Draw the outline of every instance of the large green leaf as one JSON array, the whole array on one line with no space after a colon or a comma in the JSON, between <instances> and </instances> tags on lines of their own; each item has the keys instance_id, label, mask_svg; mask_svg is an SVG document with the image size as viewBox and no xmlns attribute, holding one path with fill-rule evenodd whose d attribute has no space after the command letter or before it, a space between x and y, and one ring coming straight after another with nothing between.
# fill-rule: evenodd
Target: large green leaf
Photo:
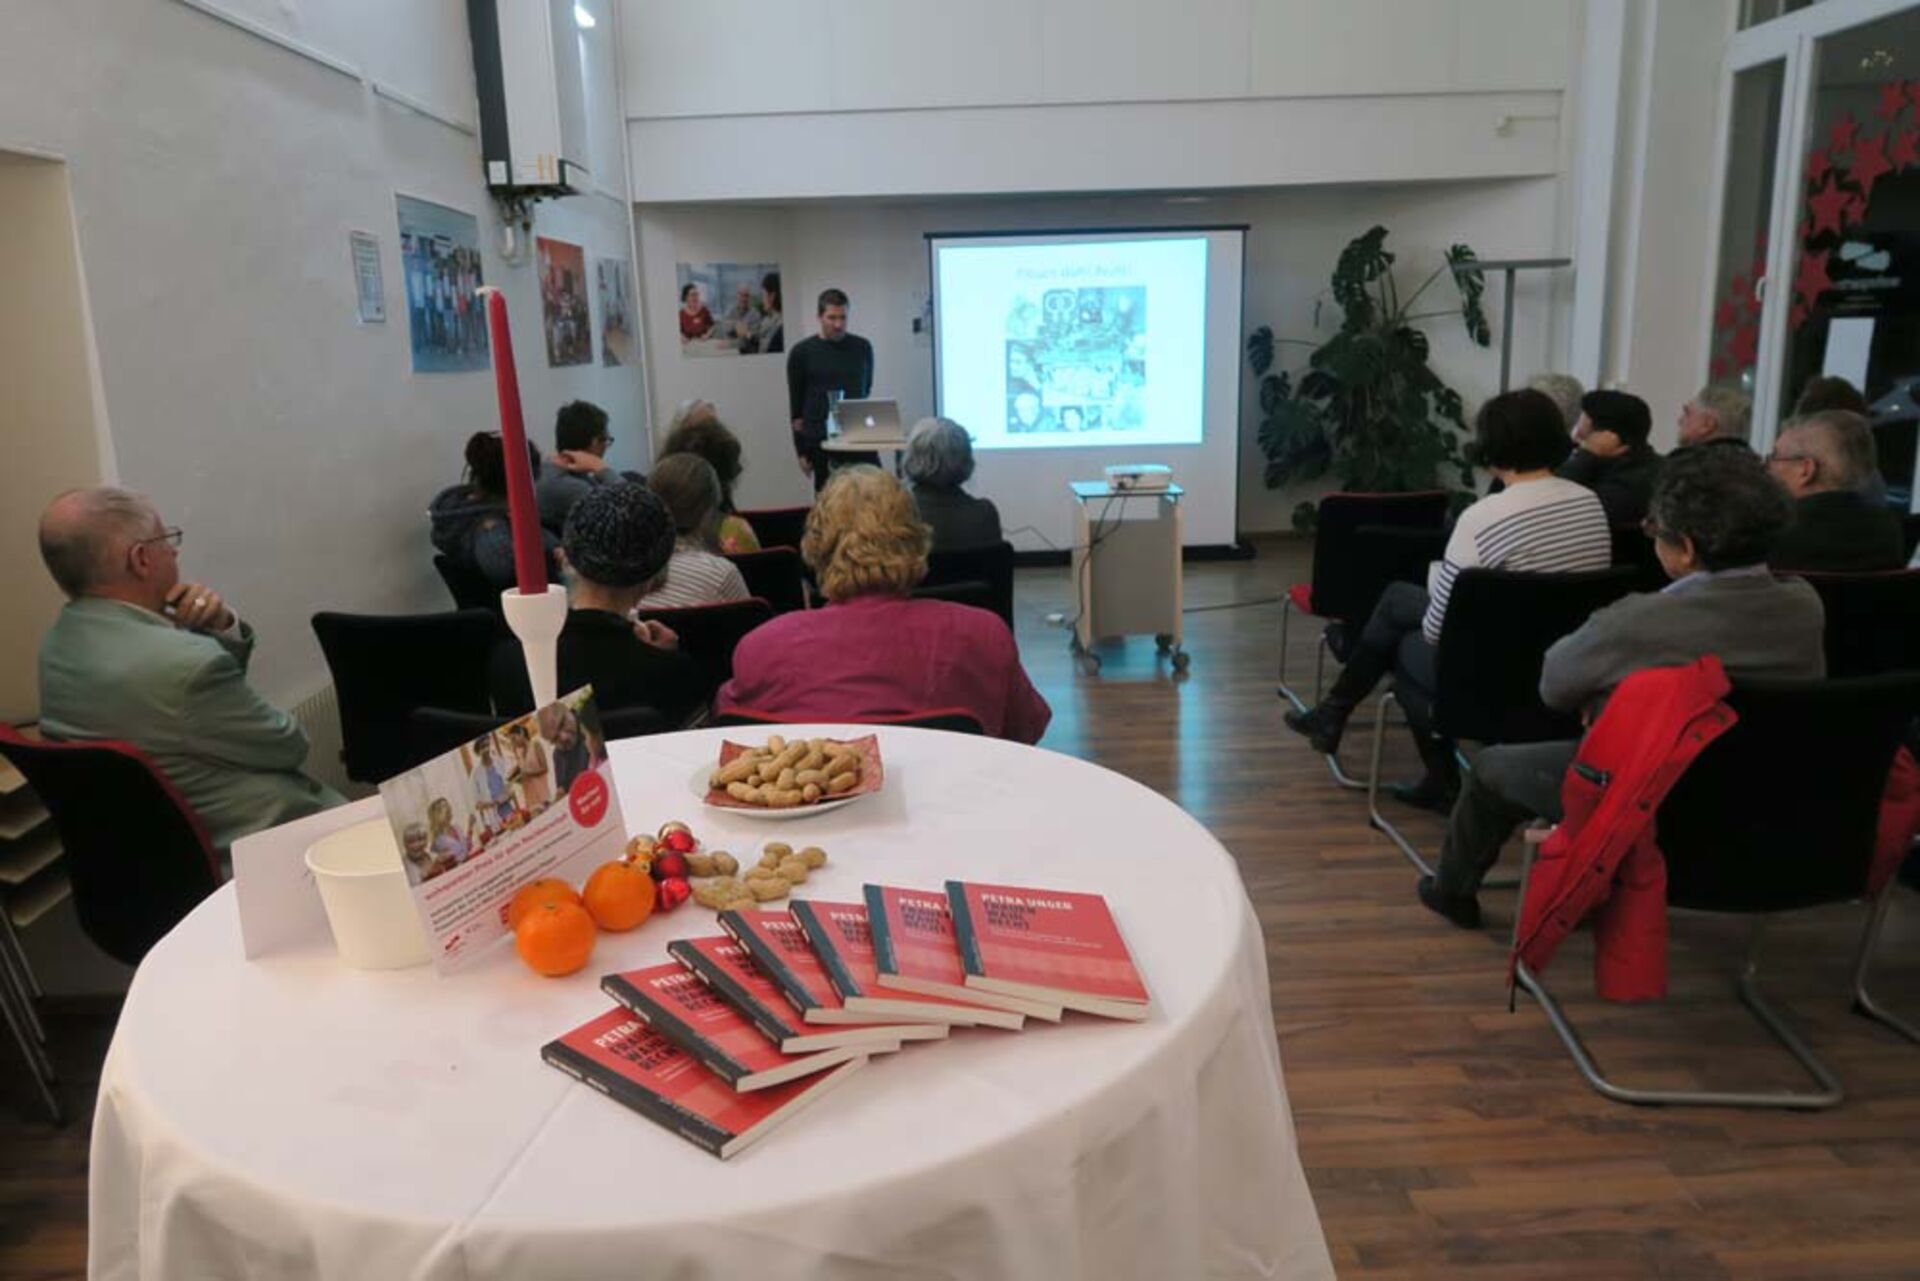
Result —
<instances>
[{"instance_id":1,"label":"large green leaf","mask_svg":"<svg viewBox=\"0 0 1920 1281\"><path fill-rule=\"evenodd\" d=\"M1250 334L1246 343L1249 362L1255 375L1265 375L1272 367L1275 354L1275 341L1271 327L1262 325Z\"/></svg>"},{"instance_id":2,"label":"large green leaf","mask_svg":"<svg viewBox=\"0 0 1920 1281\"><path fill-rule=\"evenodd\" d=\"M1485 347L1490 345L1490 327L1483 308L1483 298L1485 287L1484 272L1476 266L1466 270L1468 264L1478 263L1477 254L1468 245L1456 244L1447 250L1446 259L1462 295L1462 317L1470 337L1478 345Z\"/></svg>"}]
</instances>

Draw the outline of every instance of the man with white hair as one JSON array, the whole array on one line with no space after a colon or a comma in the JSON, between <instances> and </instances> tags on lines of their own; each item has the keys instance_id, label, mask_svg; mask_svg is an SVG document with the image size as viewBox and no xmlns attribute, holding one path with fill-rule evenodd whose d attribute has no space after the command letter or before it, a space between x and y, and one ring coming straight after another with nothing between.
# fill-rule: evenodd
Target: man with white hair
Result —
<instances>
[{"instance_id":1,"label":"man with white hair","mask_svg":"<svg viewBox=\"0 0 1920 1281\"><path fill-rule=\"evenodd\" d=\"M1795 500L1793 521L1768 558L1772 569L1783 572L1870 572L1901 568L1906 560L1900 520L1883 505L1872 502L1862 491L1867 481L1878 473L1875 445L1868 421L1857 413L1833 408L1787 421L1766 461L1770 472Z\"/></svg>"},{"instance_id":2,"label":"man with white hair","mask_svg":"<svg viewBox=\"0 0 1920 1281\"><path fill-rule=\"evenodd\" d=\"M1677 421L1678 445L1684 448L1703 444L1747 446L1751 422L1752 404L1750 397L1736 389L1719 385L1708 385L1683 405Z\"/></svg>"},{"instance_id":3,"label":"man with white hair","mask_svg":"<svg viewBox=\"0 0 1920 1281\"><path fill-rule=\"evenodd\" d=\"M243 835L339 804L343 798L299 771L308 751L307 738L291 716L264 700L245 680L253 631L211 588L180 578L178 560L182 531L165 526L148 498L123 489L99 487L61 493L43 511L38 530L42 560L69 600L39 650L40 729L51 740L126 740L152 758L203 821L217 850Z\"/></svg>"}]
</instances>

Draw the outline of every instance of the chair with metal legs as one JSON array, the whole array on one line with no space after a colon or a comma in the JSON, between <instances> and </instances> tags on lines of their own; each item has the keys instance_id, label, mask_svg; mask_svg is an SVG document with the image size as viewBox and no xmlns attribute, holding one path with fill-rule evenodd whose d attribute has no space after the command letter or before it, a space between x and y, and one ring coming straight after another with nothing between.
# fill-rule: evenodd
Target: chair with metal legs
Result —
<instances>
[{"instance_id":1,"label":"chair with metal legs","mask_svg":"<svg viewBox=\"0 0 1920 1281\"><path fill-rule=\"evenodd\" d=\"M1483 569L1466 569L1456 579L1450 594L1435 661L1437 685L1432 694L1432 722L1437 732L1457 742L1515 743L1578 739L1582 728L1578 718L1546 708L1538 694L1544 655L1554 642L1579 628L1594 611L1633 591L1637 570L1619 567L1575 574L1535 574ZM1390 690L1379 699L1375 712L1366 787L1370 824L1387 836L1423 875L1433 875L1433 865L1380 809L1381 760L1390 707L1401 701L1401 693ZM1487 881L1489 887L1511 886L1512 880ZM1471 770L1471 760L1457 752L1462 768Z\"/></svg>"},{"instance_id":2,"label":"chair with metal legs","mask_svg":"<svg viewBox=\"0 0 1920 1281\"><path fill-rule=\"evenodd\" d=\"M1656 817L1657 837L1665 861L1669 908L1755 916L1748 952L1734 989L1742 1002L1812 1078L1817 1089L1749 1091L1649 1089L1620 1084L1605 1076L1540 974L1516 959L1515 981L1538 1002L1588 1085L1610 1100L1639 1105L1695 1105L1816 1110L1833 1107L1844 1099L1843 1085L1759 991L1758 978L1764 927L1775 913L1861 899L1870 893L1882 792L1908 722L1920 707L1920 672L1831 681L1749 681L1736 685L1726 700L1740 720L1702 752L1667 795ZM1851 993L1857 1010L1918 1041L1914 1027L1874 1004L1866 989L1869 967L1896 887L1890 878L1873 896L1854 967ZM1522 884L1533 862L1529 844Z\"/></svg>"},{"instance_id":3,"label":"chair with metal legs","mask_svg":"<svg viewBox=\"0 0 1920 1281\"><path fill-rule=\"evenodd\" d=\"M1423 582L1427 565L1444 551L1448 495L1443 490L1396 494L1338 493L1328 495L1319 503L1310 583L1292 585L1282 599L1278 694L1303 712L1310 706L1288 681L1290 618L1296 613L1324 621L1315 656L1314 704L1324 695L1326 656L1345 659L1339 638L1352 636L1363 626L1386 587L1395 581ZM1341 786L1357 790L1365 784L1348 773L1334 753L1325 757L1334 778Z\"/></svg>"}]
</instances>

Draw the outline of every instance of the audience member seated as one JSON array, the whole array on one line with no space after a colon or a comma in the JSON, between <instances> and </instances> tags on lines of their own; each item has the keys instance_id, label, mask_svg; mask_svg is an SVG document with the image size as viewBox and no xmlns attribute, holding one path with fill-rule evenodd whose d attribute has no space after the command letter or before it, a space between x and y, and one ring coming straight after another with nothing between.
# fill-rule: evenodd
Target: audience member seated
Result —
<instances>
[{"instance_id":1,"label":"audience member seated","mask_svg":"<svg viewBox=\"0 0 1920 1281\"><path fill-rule=\"evenodd\" d=\"M932 551L991 547L1003 541L998 510L990 500L968 494L962 488L975 471L969 432L957 423L946 418L922 418L909 433L903 464L921 520L931 528Z\"/></svg>"},{"instance_id":2,"label":"audience member seated","mask_svg":"<svg viewBox=\"0 0 1920 1281\"><path fill-rule=\"evenodd\" d=\"M577 400L562 406L555 418L555 450L536 485L536 501L542 525L558 536L563 531L566 519L574 503L597 486L629 480L645 480L640 476L614 470L604 459L615 438L608 431L609 416L603 409L589 402Z\"/></svg>"},{"instance_id":3,"label":"audience member seated","mask_svg":"<svg viewBox=\"0 0 1920 1281\"><path fill-rule=\"evenodd\" d=\"M466 446L467 480L444 490L433 499L429 509L432 543L437 550L465 568L479 573L491 587L502 591L516 586L511 527L508 508L504 454L500 434L484 432L470 436ZM529 441L528 449L534 477L537 483L542 471L538 449ZM559 542L551 530L542 530L549 553Z\"/></svg>"},{"instance_id":4,"label":"audience member seated","mask_svg":"<svg viewBox=\"0 0 1920 1281\"><path fill-rule=\"evenodd\" d=\"M739 440L719 419L711 402L696 399L683 402L676 411L661 447L661 454L689 453L705 459L716 472L721 486L720 519L717 534L718 549L724 553L738 553L759 550L761 545L751 525L735 512L733 488L743 471L741 445Z\"/></svg>"},{"instance_id":5,"label":"audience member seated","mask_svg":"<svg viewBox=\"0 0 1920 1281\"><path fill-rule=\"evenodd\" d=\"M1817 593L1800 579L1775 579L1765 561L1791 516L1783 494L1749 450L1687 449L1668 457L1652 496L1647 526L1671 582L1660 592L1631 595L1595 613L1586 624L1547 651L1540 692L1548 707L1593 718L1607 694L1630 674L1643 668L1687 663L1716 654L1734 681L1759 677L1818 678L1824 675L1823 612ZM1426 906L1463 928L1479 925L1478 889L1516 827L1530 818L1559 819L1562 776L1575 756L1577 741L1486 746L1479 754L1465 788L1453 809L1436 874L1419 880L1418 896Z\"/></svg>"},{"instance_id":6,"label":"audience member seated","mask_svg":"<svg viewBox=\"0 0 1920 1281\"><path fill-rule=\"evenodd\" d=\"M43 561L69 601L42 641L38 661L40 728L48 739L128 741L152 758L202 820L215 847L223 851L238 837L343 803L340 796L299 771L308 753L308 739L289 714L265 701L247 682L246 669L255 641L254 631L207 586L179 578L180 530L167 528L146 497L119 488L93 488L62 493L42 513L38 534Z\"/></svg>"},{"instance_id":7,"label":"audience member seated","mask_svg":"<svg viewBox=\"0 0 1920 1281\"><path fill-rule=\"evenodd\" d=\"M926 571L931 536L905 487L878 467L858 466L835 471L809 515L801 550L829 604L821 608L784 614L746 635L733 655L734 675L715 698L718 709L746 708L802 722L844 720L959 707L976 717L990 735L1027 743L1039 740L1052 714L1022 668L1011 631L991 610L909 595Z\"/></svg>"},{"instance_id":8,"label":"audience member seated","mask_svg":"<svg viewBox=\"0 0 1920 1281\"><path fill-rule=\"evenodd\" d=\"M558 689L562 694L591 683L600 709L651 707L675 722L684 722L705 708L717 681L703 664L679 652L676 634L657 622L634 622L628 616L665 571L675 543L672 519L663 501L643 485L623 484L596 488L576 504L568 519L562 551L570 607L557 648ZM493 654L491 686L501 711L519 714L532 710L532 696L519 641L508 639Z\"/></svg>"},{"instance_id":9,"label":"audience member seated","mask_svg":"<svg viewBox=\"0 0 1920 1281\"><path fill-rule=\"evenodd\" d=\"M1462 570L1477 567L1523 572L1573 573L1607 568L1611 558L1610 532L1602 504L1591 489L1555 476L1552 468L1565 460L1567 436L1559 410L1547 395L1529 388L1495 396L1482 407L1475 426L1477 458L1504 485L1502 490L1470 506L1457 521L1441 560L1430 567L1426 590L1409 583L1390 584L1366 623L1342 672L1317 707L1285 713L1286 725L1309 738L1316 752L1335 753L1352 712L1388 672L1425 690L1435 688L1433 658L1454 580ZM1427 774L1416 786L1393 788L1398 799L1427 808L1444 807L1458 783L1452 744L1429 733L1413 713L1416 699L1407 708ZM1416 633L1423 634L1425 644L1401 644Z\"/></svg>"},{"instance_id":10,"label":"audience member seated","mask_svg":"<svg viewBox=\"0 0 1920 1281\"><path fill-rule=\"evenodd\" d=\"M715 469L696 454L667 454L657 462L649 484L670 511L678 537L665 579L640 602L643 609L684 608L746 599L750 594L737 567L717 552L717 533L722 487Z\"/></svg>"},{"instance_id":11,"label":"audience member seated","mask_svg":"<svg viewBox=\"0 0 1920 1281\"><path fill-rule=\"evenodd\" d=\"M1809 380L1794 405L1793 417L1804 417L1828 410L1842 410L1856 414L1864 418L1871 418L1872 410L1864 395L1844 377L1821 375Z\"/></svg>"},{"instance_id":12,"label":"audience member seated","mask_svg":"<svg viewBox=\"0 0 1920 1281\"><path fill-rule=\"evenodd\" d=\"M1527 386L1548 396L1559 410L1567 431L1570 435L1575 431L1582 414L1582 401L1586 393L1580 381L1571 375L1555 372L1543 372L1529 379Z\"/></svg>"},{"instance_id":13,"label":"audience member seated","mask_svg":"<svg viewBox=\"0 0 1920 1281\"><path fill-rule=\"evenodd\" d=\"M1785 424L1766 463L1794 501L1792 522L1775 547L1771 563L1777 571L1852 572L1898 569L1906 562L1901 522L1890 510L1871 501L1861 490L1867 476L1878 476L1874 440L1866 418L1847 410L1823 410Z\"/></svg>"},{"instance_id":14,"label":"audience member seated","mask_svg":"<svg viewBox=\"0 0 1920 1281\"><path fill-rule=\"evenodd\" d=\"M1598 495L1609 523L1618 526L1637 525L1646 515L1648 499L1662 459L1650 446L1651 414L1645 401L1626 392L1597 389L1581 398L1581 414L1572 433L1577 447L1555 472L1558 477L1584 485Z\"/></svg>"},{"instance_id":15,"label":"audience member seated","mask_svg":"<svg viewBox=\"0 0 1920 1281\"><path fill-rule=\"evenodd\" d=\"M1677 419L1678 445L1682 448L1708 444L1747 446L1751 420L1752 402L1746 394L1736 389L1718 385L1709 385L1684 404Z\"/></svg>"}]
</instances>

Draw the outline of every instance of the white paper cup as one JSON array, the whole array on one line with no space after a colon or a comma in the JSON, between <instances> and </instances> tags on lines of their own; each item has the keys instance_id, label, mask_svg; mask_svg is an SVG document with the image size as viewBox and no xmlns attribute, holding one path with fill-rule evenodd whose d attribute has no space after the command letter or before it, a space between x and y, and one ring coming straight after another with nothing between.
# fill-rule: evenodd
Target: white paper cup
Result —
<instances>
[{"instance_id":1,"label":"white paper cup","mask_svg":"<svg viewBox=\"0 0 1920 1281\"><path fill-rule=\"evenodd\" d=\"M307 849L304 860L316 881L339 955L348 966L367 970L396 969L423 964L431 956L389 823L382 819L357 824L322 837Z\"/></svg>"}]
</instances>

